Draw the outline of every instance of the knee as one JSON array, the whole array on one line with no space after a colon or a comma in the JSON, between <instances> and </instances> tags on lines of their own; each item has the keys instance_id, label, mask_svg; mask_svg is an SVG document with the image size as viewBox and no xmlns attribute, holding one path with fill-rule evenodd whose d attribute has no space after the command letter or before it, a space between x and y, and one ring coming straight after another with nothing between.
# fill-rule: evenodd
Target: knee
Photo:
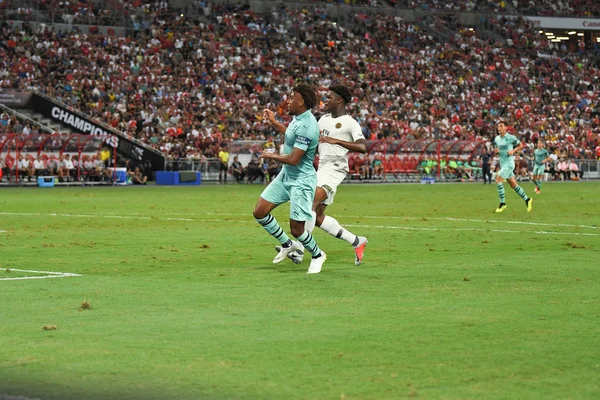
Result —
<instances>
[{"instance_id":1,"label":"knee","mask_svg":"<svg viewBox=\"0 0 600 400\"><path fill-rule=\"evenodd\" d=\"M305 229L304 225L299 225L295 224L290 226L290 230L292 235L296 238L297 238L303 234L305 230Z\"/></svg>"},{"instance_id":2,"label":"knee","mask_svg":"<svg viewBox=\"0 0 600 400\"><path fill-rule=\"evenodd\" d=\"M266 217L268 215L262 209L261 211L258 207L254 209L253 214L254 218L257 219L262 219Z\"/></svg>"}]
</instances>

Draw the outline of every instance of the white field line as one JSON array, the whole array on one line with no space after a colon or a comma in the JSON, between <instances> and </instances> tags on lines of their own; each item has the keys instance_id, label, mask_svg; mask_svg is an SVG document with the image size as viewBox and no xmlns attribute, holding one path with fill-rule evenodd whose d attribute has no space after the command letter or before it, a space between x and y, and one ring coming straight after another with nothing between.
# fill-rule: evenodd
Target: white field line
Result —
<instances>
[{"instance_id":1,"label":"white field line","mask_svg":"<svg viewBox=\"0 0 600 400\"><path fill-rule=\"evenodd\" d=\"M560 227L570 227L592 229L600 229L600 227L598 226L566 224L544 223L521 221L499 220L488 220L468 219L445 217L442 218L438 217L416 217L394 216L379 216L357 215L334 215L335 217L344 218L354 218L377 219L386 219L409 220L437 220L444 221L467 222L490 223L500 223L524 225ZM205 213L208 215L239 216L247 216L248 214L213 213Z\"/></svg>"},{"instance_id":2,"label":"white field line","mask_svg":"<svg viewBox=\"0 0 600 400\"><path fill-rule=\"evenodd\" d=\"M0 278L0 281L23 280L36 279L58 278L69 277L78 277L83 275L71 273L57 272L48 271L26 270L10 268L7 269L11 271L38 274L46 274L48 275L38 276L17 277L13 278ZM0 268L0 271L6 271L7 268Z\"/></svg>"},{"instance_id":3,"label":"white field line","mask_svg":"<svg viewBox=\"0 0 600 400\"><path fill-rule=\"evenodd\" d=\"M551 231L528 231L489 229L461 228L426 228L380 225L367 225L345 224L345 226L366 228L383 229L411 230L416 231L461 231L484 232L513 233L526 233L546 235L600 236L600 234L592 233L559 232ZM203 219L151 217L139 215L134 216L130 215L102 214L71 214L49 213L22 213L0 212L0 215L35 216L71 217L78 218L94 218L92 217L120 219L186 221L193 222L227 222L220 219ZM429 218L382 216L337 216L343 218L362 218L385 219L422 220L444 220L464 222L501 223L562 227L572 227L598 229L598 227L594 226L562 224L553 224L518 221L486 220L447 218ZM249 216L249 214L221 213L194 214L196 215L235 216ZM249 223L255 221L247 220L240 220L235 223Z\"/></svg>"},{"instance_id":4,"label":"white field line","mask_svg":"<svg viewBox=\"0 0 600 400\"><path fill-rule=\"evenodd\" d=\"M2 230L0 230L0 233L6 233L6 231Z\"/></svg>"},{"instance_id":5,"label":"white field line","mask_svg":"<svg viewBox=\"0 0 600 400\"><path fill-rule=\"evenodd\" d=\"M62 217L85 218L90 218L94 217L116 219L124 219L147 220L156 220L179 221L196 221L198 220L187 218L154 217L129 215L99 214L78 214L56 213L33 213L11 212L0 212L0 215L28 216L39 216Z\"/></svg>"},{"instance_id":6,"label":"white field line","mask_svg":"<svg viewBox=\"0 0 600 400\"><path fill-rule=\"evenodd\" d=\"M590 225L551 223L503 220L486 220L463 218L441 217L421 217L399 216L380 216L358 215L336 215L336 217L343 218L387 219L406 220L433 220L463 222L472 222L483 223L527 225L536 226L565 227L569 227L591 229L600 229L600 226ZM108 212L88 214L77 214L79 215L54 213L47 214L25 213L8 213L0 212L0 215L30 215L53 216L93 217L111 218L120 219L137 219L150 220L154 219L163 220L186 221L211 222L218 222L221 220L200 220L189 218L148 217L146 213L131 212L119 213L112 213ZM162 215L176 215L199 216L204 215L227 216L245 216L249 217L252 214L210 212L204 213L182 212L161 212ZM140 217L133 217L136 215Z\"/></svg>"},{"instance_id":7,"label":"white field line","mask_svg":"<svg viewBox=\"0 0 600 400\"><path fill-rule=\"evenodd\" d=\"M0 400L41 400L37 398L31 398L23 396L15 396L11 395L3 394L0 393Z\"/></svg>"},{"instance_id":8,"label":"white field line","mask_svg":"<svg viewBox=\"0 0 600 400\"><path fill-rule=\"evenodd\" d=\"M576 233L566 232L544 231L527 231L511 230L489 229L463 228L421 228L411 227L371 225L345 224L343 226L373 229L392 229L401 230L424 231L459 231L482 232L512 233L540 234L541 235L551 235L596 236L600 236L600 234L592 233Z\"/></svg>"}]
</instances>

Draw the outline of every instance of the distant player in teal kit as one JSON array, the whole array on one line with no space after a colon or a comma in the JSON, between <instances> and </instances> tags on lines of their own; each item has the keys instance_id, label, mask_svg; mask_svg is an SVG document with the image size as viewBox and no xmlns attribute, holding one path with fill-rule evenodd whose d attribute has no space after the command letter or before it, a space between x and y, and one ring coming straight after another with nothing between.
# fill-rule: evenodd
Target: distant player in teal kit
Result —
<instances>
[{"instance_id":1,"label":"distant player in teal kit","mask_svg":"<svg viewBox=\"0 0 600 400\"><path fill-rule=\"evenodd\" d=\"M505 191L503 183L506 180L519 196L525 201L528 213L532 208L532 199L527 196L522 188L517 184L514 173L515 165L514 158L514 154L521 150L523 146L519 140L514 136L507 133L507 128L505 123L501 121L497 123L497 130L498 134L495 138L492 144L495 149L495 153L499 155L500 170L496 178L497 189L500 200L500 204L495 211L497 213L503 212L507 206L505 200Z\"/></svg>"},{"instance_id":2,"label":"distant player in teal kit","mask_svg":"<svg viewBox=\"0 0 600 400\"><path fill-rule=\"evenodd\" d=\"M262 116L280 133L285 134L283 154L277 154L266 151L260 156L264 159L272 159L284 164L283 169L262 193L258 200L253 214L258 223L281 243L281 249L272 262L277 264L287 258L288 254L301 248L298 242L290 240L271 213L272 210L283 203L290 202L290 229L292 234L312 255L312 260L307 273L311 274L320 272L327 256L319 247L312 236L305 228L305 222L312 219L312 206L317 180L316 172L313 162L319 141L319 130L317 121L311 111L318 101L316 93L311 87L305 84L298 84L293 90L289 107L289 113L294 117L287 128L276 120L273 112L265 109Z\"/></svg>"},{"instance_id":3,"label":"distant player in teal kit","mask_svg":"<svg viewBox=\"0 0 600 400\"><path fill-rule=\"evenodd\" d=\"M550 154L544 147L543 141L539 138L537 145L537 149L535 149L534 154L533 182L536 186L535 189L535 193L539 194L541 190L542 181L546 163L551 160Z\"/></svg>"}]
</instances>

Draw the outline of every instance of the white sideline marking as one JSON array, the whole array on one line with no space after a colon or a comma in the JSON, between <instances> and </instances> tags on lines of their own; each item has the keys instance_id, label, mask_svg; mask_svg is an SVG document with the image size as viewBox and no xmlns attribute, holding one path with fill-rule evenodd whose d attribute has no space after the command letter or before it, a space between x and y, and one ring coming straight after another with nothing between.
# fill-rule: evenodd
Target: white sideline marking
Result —
<instances>
[{"instance_id":1,"label":"white sideline marking","mask_svg":"<svg viewBox=\"0 0 600 400\"><path fill-rule=\"evenodd\" d=\"M0 230L0 233L6 233L6 231L2 230Z\"/></svg>"},{"instance_id":2,"label":"white sideline marking","mask_svg":"<svg viewBox=\"0 0 600 400\"><path fill-rule=\"evenodd\" d=\"M0 215L32 216L40 216L63 217L85 218L96 217L102 218L121 219L151 220L185 221L195 221L197 220L186 218L155 217L139 216L134 216L106 214L77 214L55 213L26 213L4 212L0 212Z\"/></svg>"},{"instance_id":3,"label":"white sideline marking","mask_svg":"<svg viewBox=\"0 0 600 400\"><path fill-rule=\"evenodd\" d=\"M0 400L41 400L37 398L31 398L23 396L15 396L11 395L3 394L0 393Z\"/></svg>"},{"instance_id":4,"label":"white sideline marking","mask_svg":"<svg viewBox=\"0 0 600 400\"><path fill-rule=\"evenodd\" d=\"M424 228L408 227L392 226L370 225L344 224L344 226L365 228L388 229L406 230L425 231L459 231L482 232L514 233L538 234L545 235L562 235L585 236L599 236L599 234L593 233L577 233L565 232L543 231L527 231L511 230L489 229L463 228Z\"/></svg>"},{"instance_id":5,"label":"white sideline marking","mask_svg":"<svg viewBox=\"0 0 600 400\"><path fill-rule=\"evenodd\" d=\"M0 281L20 280L37 279L57 278L70 277L76 277L83 276L80 274L69 273L57 272L46 271L28 270L16 269L12 268L8 268L9 271L32 273L41 274L49 274L42 276L20 277L12 278L0 278ZM0 268L0 270L5 271L7 270L7 268Z\"/></svg>"},{"instance_id":6,"label":"white sideline marking","mask_svg":"<svg viewBox=\"0 0 600 400\"><path fill-rule=\"evenodd\" d=\"M526 225L560 227L571 227L593 229L600 229L598 226L583 225L565 224L543 223L522 221L500 220L488 220L468 219L445 217L420 217L398 216L379 216L357 215L335 215L335 217L346 218L356 218L379 219L388 219L411 220L441 220L461 222L495 223L519 224ZM247 216L247 214L214 213L205 213L208 215L216 215L239 216Z\"/></svg>"}]
</instances>

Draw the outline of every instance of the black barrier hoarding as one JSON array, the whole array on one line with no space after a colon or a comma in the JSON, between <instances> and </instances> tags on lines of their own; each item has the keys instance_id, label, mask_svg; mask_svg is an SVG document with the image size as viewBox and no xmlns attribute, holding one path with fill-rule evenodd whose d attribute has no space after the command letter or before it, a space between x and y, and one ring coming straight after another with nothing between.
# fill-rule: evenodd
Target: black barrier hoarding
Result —
<instances>
[{"instance_id":1,"label":"black barrier hoarding","mask_svg":"<svg viewBox=\"0 0 600 400\"><path fill-rule=\"evenodd\" d=\"M33 93L31 92L6 89L0 89L0 103L10 108L26 108L30 107L31 102Z\"/></svg>"},{"instance_id":2,"label":"black barrier hoarding","mask_svg":"<svg viewBox=\"0 0 600 400\"><path fill-rule=\"evenodd\" d=\"M151 163L153 170L164 170L165 160L163 155L159 152L146 148L119 132L92 119L86 115L70 109L66 106L33 92L33 110L47 118L60 123L80 133L95 135L114 135L114 140L108 140L107 143L113 147L117 147L117 152L123 156L131 159L137 164L145 162Z\"/></svg>"}]
</instances>

